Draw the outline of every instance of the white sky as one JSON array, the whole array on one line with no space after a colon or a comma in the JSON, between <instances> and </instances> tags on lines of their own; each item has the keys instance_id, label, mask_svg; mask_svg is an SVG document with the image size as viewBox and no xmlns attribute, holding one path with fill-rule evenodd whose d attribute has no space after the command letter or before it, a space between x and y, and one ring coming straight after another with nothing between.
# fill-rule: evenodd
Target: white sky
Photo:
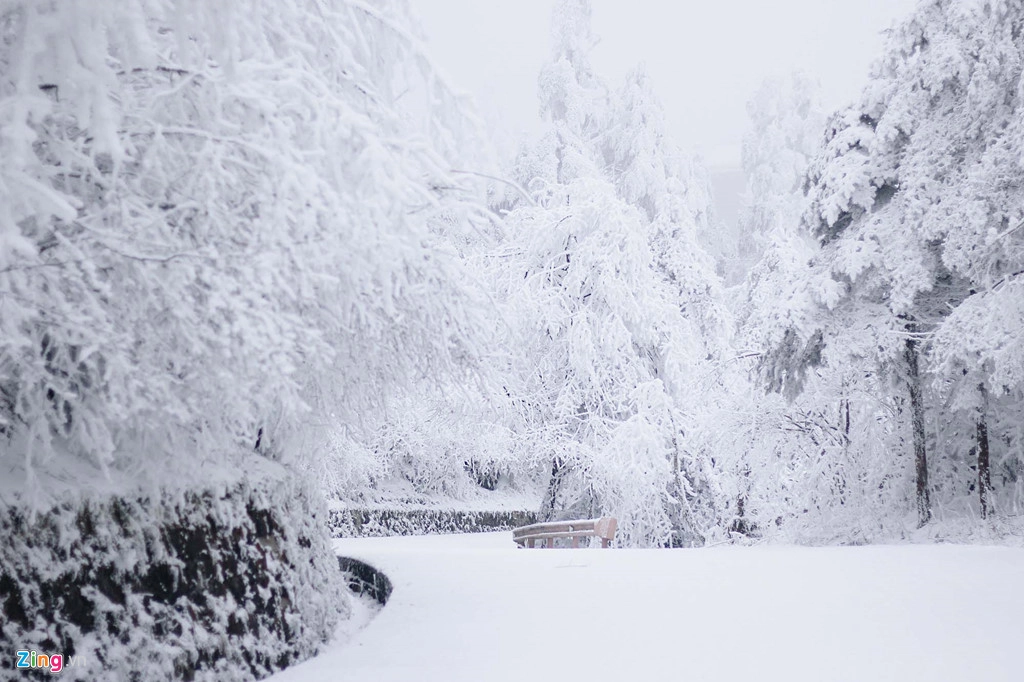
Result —
<instances>
[{"instance_id":1,"label":"white sky","mask_svg":"<svg viewBox=\"0 0 1024 682\"><path fill-rule=\"evenodd\" d=\"M655 90L664 105L669 131L682 147L701 153L710 167L721 170L740 167L739 148L747 125L746 102L764 78L801 70L820 81L825 104L832 109L855 99L864 85L871 64L881 52L884 30L911 10L916 0L593 0L594 33L602 39L593 56L593 67L613 88L638 62L645 62ZM540 129L536 91L537 75L549 52L549 21L553 0L420 0L412 3L424 26L434 61L453 83L476 96L483 117L515 136Z\"/></svg>"}]
</instances>

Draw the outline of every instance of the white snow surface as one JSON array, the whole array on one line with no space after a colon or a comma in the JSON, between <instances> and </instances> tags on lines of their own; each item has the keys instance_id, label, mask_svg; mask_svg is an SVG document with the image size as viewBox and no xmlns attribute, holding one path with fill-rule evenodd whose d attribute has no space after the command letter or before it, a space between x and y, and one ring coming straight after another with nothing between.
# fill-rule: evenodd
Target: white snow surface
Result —
<instances>
[{"instance_id":1,"label":"white snow surface","mask_svg":"<svg viewBox=\"0 0 1024 682\"><path fill-rule=\"evenodd\" d=\"M366 628L329 646L321 655L269 678L275 682L426 682L715 680L744 682L911 681L1020 681L1020 644L1024 639L1024 550L1018 548L941 545L916 545L814 548L789 546L723 547L688 550L516 549L509 532L466 535L335 540L337 553L370 562L389 576L395 588L389 602Z\"/></svg>"}]
</instances>

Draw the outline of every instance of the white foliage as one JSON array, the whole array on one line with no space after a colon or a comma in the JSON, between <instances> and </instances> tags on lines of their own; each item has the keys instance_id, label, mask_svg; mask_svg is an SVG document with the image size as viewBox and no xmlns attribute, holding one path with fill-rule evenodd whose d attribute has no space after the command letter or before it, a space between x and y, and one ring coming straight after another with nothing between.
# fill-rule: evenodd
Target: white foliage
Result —
<instances>
[{"instance_id":1,"label":"white foliage","mask_svg":"<svg viewBox=\"0 0 1024 682\"><path fill-rule=\"evenodd\" d=\"M448 172L475 132L473 118L427 63L400 2L205 3L125 0L111 3L6 3L0 12L3 33L2 136L0 287L0 431L5 453L32 462L63 451L108 465L133 457L204 455L255 442L258 428L267 428L265 442L280 447L313 408L318 417L358 425L360 415L413 376L461 371L472 365L471 320L457 255L441 237L475 210L474 189Z\"/></svg>"},{"instance_id":2,"label":"white foliage","mask_svg":"<svg viewBox=\"0 0 1024 682\"><path fill-rule=\"evenodd\" d=\"M159 457L189 462L252 446L316 472L330 492L351 499L400 479L419 494L468 499L483 486L547 486L546 512L618 515L622 545L664 545L756 534L802 540L861 540L901 530L912 480L905 354L908 337L920 345L934 486L940 505L959 505L973 481L967 462L978 415L989 414L1004 506L1018 508L1024 497L1020 396L1024 388L1020 276L1024 266L1021 94L1024 6L1019 0L929 0L897 31L858 103L823 122L813 85L803 77L767 84L753 96L743 161L749 177L737 246L713 220L707 170L667 139L664 114L642 66L612 89L593 71L589 1L559 0L552 25L552 52L538 79L545 131L515 158L510 180L492 169L472 106L432 66L403 0L302 0L295 3L180 0L45 3L5 0L0 2L0 420L0 458L30 474L54 458L132 471ZM741 300L730 312L708 248L738 253L726 275ZM793 401L756 390L752 375Z\"/></svg>"},{"instance_id":3,"label":"white foliage","mask_svg":"<svg viewBox=\"0 0 1024 682\"><path fill-rule=\"evenodd\" d=\"M587 54L592 46L588 2L565 0L554 10L554 55L541 74L541 102L550 128L537 144L521 152L516 165L518 184L531 191L531 201L515 200L507 219L507 240L491 260L501 299L508 302L508 318L520 332L510 365L514 397L523 400L523 437L550 474L545 513L617 515L621 542L634 545L687 544L699 540L701 531L692 516L686 479L704 476L684 444L695 401L694 378L728 332L712 262L697 244L698 231L707 223L708 199L690 161L666 139L662 111L642 70L631 73L621 91L613 92L592 72Z\"/></svg>"},{"instance_id":4,"label":"white foliage","mask_svg":"<svg viewBox=\"0 0 1024 682\"><path fill-rule=\"evenodd\" d=\"M832 389L836 398L859 383L887 396L892 409L878 410L871 420L923 421L917 440L927 449L931 491L937 505L966 504L962 498L979 485L969 460L977 450L978 424L988 422L991 446L1008 488L1020 476L1019 445L1007 423L1019 418L1019 409L1006 400L986 402L984 394L1019 395L1019 312L1011 294L1024 254L1016 226L1022 221L1017 164L1020 141L1016 94L1021 83L1023 5L1018 2L959 3L937 0L926 2L890 38L889 47L858 104L830 119L823 150L811 165L804 222L823 247L797 281L812 301L802 311L768 318L783 323L765 338L772 350L767 363L775 388L799 385L811 365L845 383ZM899 396L914 384L907 360L912 354L924 379L926 393L915 400ZM894 508L881 502L874 512Z\"/></svg>"},{"instance_id":5,"label":"white foliage","mask_svg":"<svg viewBox=\"0 0 1024 682\"><path fill-rule=\"evenodd\" d=\"M784 248L782 243L791 239L796 233L805 202L802 187L808 165L819 148L824 122L815 82L800 74L793 74L788 80L766 80L746 105L752 126L744 138L742 157L747 185L741 209L738 247L743 265L748 268L768 249L775 247Z\"/></svg>"}]
</instances>

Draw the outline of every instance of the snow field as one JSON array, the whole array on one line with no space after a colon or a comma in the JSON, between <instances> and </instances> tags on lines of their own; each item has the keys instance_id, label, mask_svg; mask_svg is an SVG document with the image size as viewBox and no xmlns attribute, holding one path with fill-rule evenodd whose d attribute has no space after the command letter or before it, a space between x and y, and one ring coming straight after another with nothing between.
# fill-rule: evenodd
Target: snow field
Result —
<instances>
[{"instance_id":1,"label":"snow field","mask_svg":"<svg viewBox=\"0 0 1024 682\"><path fill-rule=\"evenodd\" d=\"M873 681L1020 681L1019 649L1024 637L1024 550L998 547L926 546L712 548L697 550L516 550L509 533L452 536L335 540L336 552L367 561L385 572L395 585L391 599L374 620L346 644L334 644L319 656L273 677L274 682L454 682L572 680L602 681L701 680L777 682Z\"/></svg>"}]
</instances>

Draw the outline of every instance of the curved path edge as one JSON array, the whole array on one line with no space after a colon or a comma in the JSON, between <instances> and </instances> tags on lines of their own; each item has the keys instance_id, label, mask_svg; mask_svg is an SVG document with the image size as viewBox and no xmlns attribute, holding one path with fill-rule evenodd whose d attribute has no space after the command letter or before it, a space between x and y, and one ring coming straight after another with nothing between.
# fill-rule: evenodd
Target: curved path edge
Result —
<instances>
[{"instance_id":1,"label":"curved path edge","mask_svg":"<svg viewBox=\"0 0 1024 682\"><path fill-rule=\"evenodd\" d=\"M345 575L348 587L354 594L369 596L382 606L386 604L393 590L393 584L386 574L370 564L358 559L339 555L338 560L339 568Z\"/></svg>"}]
</instances>

